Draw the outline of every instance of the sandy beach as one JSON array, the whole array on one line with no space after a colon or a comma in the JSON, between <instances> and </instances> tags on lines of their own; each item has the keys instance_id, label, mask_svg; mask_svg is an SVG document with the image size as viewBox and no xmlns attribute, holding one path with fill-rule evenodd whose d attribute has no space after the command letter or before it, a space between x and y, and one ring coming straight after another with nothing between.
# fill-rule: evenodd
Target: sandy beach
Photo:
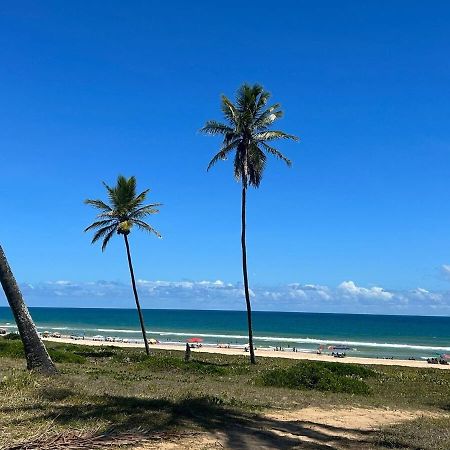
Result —
<instances>
[{"instance_id":1,"label":"sandy beach","mask_svg":"<svg viewBox=\"0 0 450 450\"><path fill-rule=\"evenodd\" d=\"M301 352L295 352L287 350L283 351L278 351L263 349L256 349L255 353L257 357L284 358L299 360L326 361L331 361L341 363L382 365L421 368L434 368L447 370L450 369L450 365L430 364L426 361L416 360L408 360L369 358L347 356L344 358L337 358L327 354L320 354ZM112 346L126 348L143 348L144 344L138 343L108 342L104 341L95 341L89 338L82 340L74 340L68 337L62 336L61 338L47 337L42 339L49 341L82 345L87 345L103 347L108 347ZM201 346L203 347L191 349L193 353L207 353L231 355L249 355L243 349L233 348L226 348L210 346ZM159 343L150 346L155 349L184 351L186 344L171 344Z\"/></svg>"}]
</instances>

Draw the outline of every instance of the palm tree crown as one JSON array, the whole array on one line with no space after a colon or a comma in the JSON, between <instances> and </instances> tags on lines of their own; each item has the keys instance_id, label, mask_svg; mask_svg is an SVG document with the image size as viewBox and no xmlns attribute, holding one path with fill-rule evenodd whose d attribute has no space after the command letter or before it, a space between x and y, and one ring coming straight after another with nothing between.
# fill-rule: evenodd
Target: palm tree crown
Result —
<instances>
[{"instance_id":1,"label":"palm tree crown","mask_svg":"<svg viewBox=\"0 0 450 450\"><path fill-rule=\"evenodd\" d=\"M149 190L149 188L136 196L136 180L134 176L127 179L123 176L118 176L116 187L111 187L103 183L108 192L109 204L101 200L96 200L88 199L84 202L102 211L97 215L97 220L83 231L96 230L91 243L94 243L103 237L102 250L103 252L114 233L128 235L135 224L140 229L153 233L160 238L161 236L157 231L142 219L151 214L155 214L160 211L156 208L162 204L158 203L143 205Z\"/></svg>"},{"instance_id":2,"label":"palm tree crown","mask_svg":"<svg viewBox=\"0 0 450 450\"><path fill-rule=\"evenodd\" d=\"M210 135L223 135L223 142L220 150L209 163L208 171L217 161L227 159L229 153L235 150L234 165L234 174L237 180L241 181L246 189L249 185L256 187L260 185L266 161L266 153L273 155L282 160L290 167L291 161L270 144L275 140L282 139L299 140L297 137L277 130L270 130L271 125L284 114L279 103L266 107L271 94L257 84L252 86L245 84L238 90L235 104L223 94L221 98L221 106L223 114L228 123L224 124L210 119L200 131Z\"/></svg>"}]
</instances>

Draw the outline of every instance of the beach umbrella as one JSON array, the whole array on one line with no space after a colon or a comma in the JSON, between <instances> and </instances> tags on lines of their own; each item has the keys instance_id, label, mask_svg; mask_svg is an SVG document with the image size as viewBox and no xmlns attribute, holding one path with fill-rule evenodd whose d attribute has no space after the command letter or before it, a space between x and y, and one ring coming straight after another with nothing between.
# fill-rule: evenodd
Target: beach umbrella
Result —
<instances>
[{"instance_id":1,"label":"beach umbrella","mask_svg":"<svg viewBox=\"0 0 450 450\"><path fill-rule=\"evenodd\" d=\"M148 343L149 342L151 344L156 344L159 342L155 339L149 339Z\"/></svg>"},{"instance_id":2,"label":"beach umbrella","mask_svg":"<svg viewBox=\"0 0 450 450\"><path fill-rule=\"evenodd\" d=\"M203 342L203 339L199 337L190 337L192 338L188 338L187 341L189 343L198 343Z\"/></svg>"},{"instance_id":3,"label":"beach umbrella","mask_svg":"<svg viewBox=\"0 0 450 450\"><path fill-rule=\"evenodd\" d=\"M450 360L450 354L444 354L440 355L441 358L443 359Z\"/></svg>"}]
</instances>

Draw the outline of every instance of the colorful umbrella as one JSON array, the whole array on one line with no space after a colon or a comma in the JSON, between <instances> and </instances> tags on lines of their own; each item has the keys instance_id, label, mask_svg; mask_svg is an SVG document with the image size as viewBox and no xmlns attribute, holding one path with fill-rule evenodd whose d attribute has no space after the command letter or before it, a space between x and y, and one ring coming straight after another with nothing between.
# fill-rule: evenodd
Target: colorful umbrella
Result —
<instances>
[{"instance_id":1,"label":"colorful umbrella","mask_svg":"<svg viewBox=\"0 0 450 450\"><path fill-rule=\"evenodd\" d=\"M190 343L196 343L203 342L203 339L199 337L194 337L187 339L187 342Z\"/></svg>"}]
</instances>

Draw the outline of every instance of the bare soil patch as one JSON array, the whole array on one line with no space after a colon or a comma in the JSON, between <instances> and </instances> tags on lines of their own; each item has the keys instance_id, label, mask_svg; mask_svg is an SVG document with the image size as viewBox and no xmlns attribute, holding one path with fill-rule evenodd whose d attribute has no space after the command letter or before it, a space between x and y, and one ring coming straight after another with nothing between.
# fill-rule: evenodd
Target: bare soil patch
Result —
<instances>
[{"instance_id":1,"label":"bare soil patch","mask_svg":"<svg viewBox=\"0 0 450 450\"><path fill-rule=\"evenodd\" d=\"M385 426L397 424L423 417L439 417L443 415L426 411L395 410L387 408L336 408L326 409L314 407L308 407L300 410L290 411L276 411L264 414L262 420L244 425L230 425L229 429L213 433L199 433L187 436L180 435L168 436L166 440L146 443L133 447L133 450L180 450L184 449L199 450L227 449L238 450L246 450L259 449L264 450L287 449L331 450L358 449L372 449L379 448L371 441L371 434Z\"/></svg>"}]
</instances>

